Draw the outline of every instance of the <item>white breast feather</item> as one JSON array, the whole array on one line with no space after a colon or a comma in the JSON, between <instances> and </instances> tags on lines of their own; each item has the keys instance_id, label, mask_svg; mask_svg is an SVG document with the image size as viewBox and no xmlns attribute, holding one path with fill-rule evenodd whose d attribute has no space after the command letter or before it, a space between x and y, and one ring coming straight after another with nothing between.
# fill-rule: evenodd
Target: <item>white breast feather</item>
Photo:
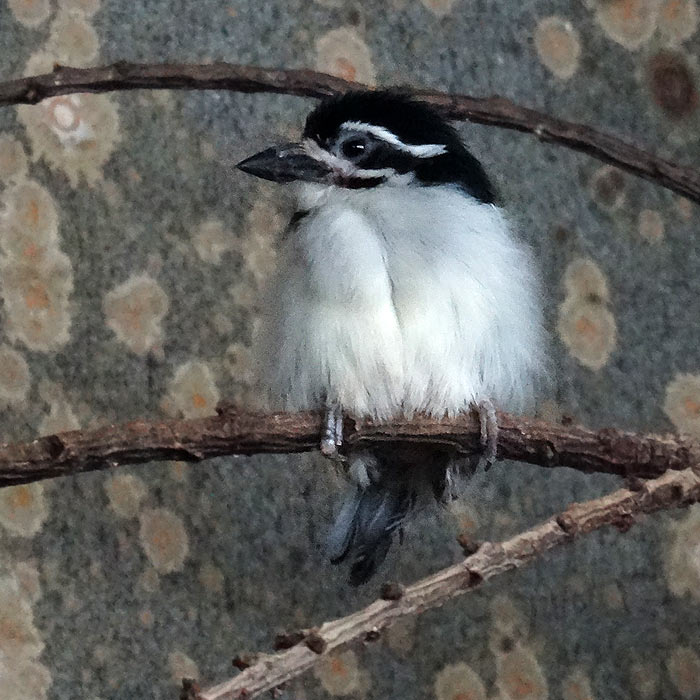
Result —
<instances>
[{"instance_id":1,"label":"white breast feather","mask_svg":"<svg viewBox=\"0 0 700 700\"><path fill-rule=\"evenodd\" d=\"M326 400L337 401L350 413L386 418L396 414L423 411L433 415L454 414L483 398L492 399L499 408L518 408L530 397L533 381L542 369L541 299L530 251L515 237L501 211L496 206L480 203L452 187L383 187L361 190L305 186L301 202L312 210L283 241L277 274L267 294L256 355L262 359L261 381L276 407L291 409L317 408Z\"/></svg>"}]
</instances>

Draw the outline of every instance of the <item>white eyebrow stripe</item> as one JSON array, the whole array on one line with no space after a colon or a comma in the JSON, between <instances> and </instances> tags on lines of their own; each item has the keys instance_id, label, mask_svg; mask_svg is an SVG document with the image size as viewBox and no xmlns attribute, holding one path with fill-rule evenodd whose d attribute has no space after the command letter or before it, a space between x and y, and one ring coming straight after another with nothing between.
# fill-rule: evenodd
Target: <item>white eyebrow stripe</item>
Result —
<instances>
[{"instance_id":1,"label":"white eyebrow stripe","mask_svg":"<svg viewBox=\"0 0 700 700\"><path fill-rule=\"evenodd\" d=\"M302 141L303 147L307 154L319 161L324 163L344 175L351 177L356 177L362 179L371 179L385 177L390 179L400 174L394 169L390 168L377 169L375 170L358 168L349 162L330 153L321 147L312 139L307 138Z\"/></svg>"},{"instance_id":2,"label":"white eyebrow stripe","mask_svg":"<svg viewBox=\"0 0 700 700\"><path fill-rule=\"evenodd\" d=\"M340 128L367 133L380 139L394 146L400 150L407 152L419 158L427 158L442 154L446 152L446 147L441 144L426 144L422 145L408 144L404 143L394 134L389 130L383 127L356 121L347 121L342 124Z\"/></svg>"}]
</instances>

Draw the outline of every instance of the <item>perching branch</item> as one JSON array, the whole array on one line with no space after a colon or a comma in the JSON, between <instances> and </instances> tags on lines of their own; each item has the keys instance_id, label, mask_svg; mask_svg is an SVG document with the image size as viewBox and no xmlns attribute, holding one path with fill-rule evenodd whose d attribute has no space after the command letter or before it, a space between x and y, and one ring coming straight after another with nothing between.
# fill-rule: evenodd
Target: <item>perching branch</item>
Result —
<instances>
[{"instance_id":1,"label":"perching branch","mask_svg":"<svg viewBox=\"0 0 700 700\"><path fill-rule=\"evenodd\" d=\"M88 430L68 432L40 438L31 442L0 445L0 487L82 472L159 460L198 461L215 456L305 452L318 449L323 421L319 413L292 413L258 414L225 407L218 415L195 420L139 421ZM679 470L700 464L700 445L690 439L671 436L642 435L610 429L596 431L574 426L550 424L541 421L499 413L498 457L549 467L566 466L586 472L601 472L622 476L655 477L668 469ZM344 428L346 446L379 441L390 441L450 444L467 454L480 451L479 424L476 416L465 414L453 419L436 420L421 416L384 423L346 417Z\"/></svg>"},{"instance_id":2,"label":"perching branch","mask_svg":"<svg viewBox=\"0 0 700 700\"><path fill-rule=\"evenodd\" d=\"M476 552L459 563L436 573L404 589L397 585L383 587L384 599L379 599L360 611L324 624L317 628L286 636L295 645L284 651L269 655L260 655L251 666L232 679L203 691L190 687L190 696L198 700L249 700L300 675L312 667L324 656L351 642L376 639L380 632L400 618L418 614L428 609L441 606L450 599L474 589L490 578L532 562L549 550L573 540L579 536L612 525L625 532L641 514L685 506L700 501L700 475L695 470L688 469L683 471L669 472L655 480L639 483L637 490L622 489L598 499L571 505L562 513L533 528L500 543L484 543Z\"/></svg>"},{"instance_id":3,"label":"perching branch","mask_svg":"<svg viewBox=\"0 0 700 700\"><path fill-rule=\"evenodd\" d=\"M138 89L184 89L199 90L212 89L245 92L269 92L312 97L322 97L339 94L353 88L363 88L367 86L309 70L279 70L222 63L203 65L179 64L137 64L122 62L110 66L84 69L57 66L53 73L17 79L0 84L0 106L25 103L33 104L52 96L76 92L101 92ZM412 90L416 95L433 105L449 118L496 126L534 134L542 140L556 143L587 154L663 186L700 203L700 172L653 155L610 135L587 126L555 118L498 96L483 98L423 90Z\"/></svg>"}]
</instances>

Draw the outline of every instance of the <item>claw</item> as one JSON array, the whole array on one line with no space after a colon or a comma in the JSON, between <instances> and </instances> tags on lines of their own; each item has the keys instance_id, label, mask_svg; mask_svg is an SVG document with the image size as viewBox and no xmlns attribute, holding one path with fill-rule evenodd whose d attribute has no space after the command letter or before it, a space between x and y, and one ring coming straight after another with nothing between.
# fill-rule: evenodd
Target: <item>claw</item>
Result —
<instances>
[{"instance_id":1,"label":"claw","mask_svg":"<svg viewBox=\"0 0 700 700\"><path fill-rule=\"evenodd\" d=\"M497 461L498 433L499 431L496 412L494 404L488 398L479 402L476 407L479 416L480 426L480 441L484 451L483 455L484 465L484 470L488 471L492 465Z\"/></svg>"},{"instance_id":2,"label":"claw","mask_svg":"<svg viewBox=\"0 0 700 700\"><path fill-rule=\"evenodd\" d=\"M325 425L320 444L320 450L323 455L330 459L340 459L338 448L342 446L343 440L343 419L341 406L336 405L327 407L325 415Z\"/></svg>"}]
</instances>

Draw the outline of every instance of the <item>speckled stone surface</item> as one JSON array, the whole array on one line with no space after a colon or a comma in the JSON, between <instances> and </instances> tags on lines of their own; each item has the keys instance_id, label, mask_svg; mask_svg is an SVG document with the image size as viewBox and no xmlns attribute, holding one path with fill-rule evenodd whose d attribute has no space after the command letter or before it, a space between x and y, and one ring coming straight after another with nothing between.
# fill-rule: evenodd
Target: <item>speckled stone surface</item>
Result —
<instances>
[{"instance_id":1,"label":"speckled stone surface","mask_svg":"<svg viewBox=\"0 0 700 700\"><path fill-rule=\"evenodd\" d=\"M209 415L219 399L247 402L251 377L250 343L260 285L274 264L275 240L291 209L282 191L235 172L232 163L273 141L297 135L312 101L293 97L212 93L136 92L124 94L64 96L34 106L0 110L0 421L3 441L132 418ZM457 533L490 540L509 536L567 505L614 489L616 479L505 463L474 479L468 497L441 513L423 513L390 555L375 584L353 591L323 557L322 544L343 480L316 457L280 456L145 465L0 491L0 698L6 700L118 700L176 698L178 677L195 676L208 683L228 677L236 652L268 649L274 632L321 622L368 603L384 578L410 581L460 559ZM374 84L407 84L485 95L499 93L558 116L592 124L687 164L697 164L700 148L698 7L696 0L523 0L515 4L468 0L154 2L111 0L0 0L0 75L3 79L48 70L54 62L94 66L114 60L223 60L289 67L310 66ZM378 643L350 648L284 689L282 697L297 700L334 696L390 700L683 699L700 698L700 508L651 517L626 534L603 531L472 594L393 628ZM512 132L461 124L460 131L495 179L508 209L542 261L553 362L552 382L537 402L539 414L553 421L565 414L588 425L689 433L700 438L700 209L688 201L579 154Z\"/></svg>"}]
</instances>

